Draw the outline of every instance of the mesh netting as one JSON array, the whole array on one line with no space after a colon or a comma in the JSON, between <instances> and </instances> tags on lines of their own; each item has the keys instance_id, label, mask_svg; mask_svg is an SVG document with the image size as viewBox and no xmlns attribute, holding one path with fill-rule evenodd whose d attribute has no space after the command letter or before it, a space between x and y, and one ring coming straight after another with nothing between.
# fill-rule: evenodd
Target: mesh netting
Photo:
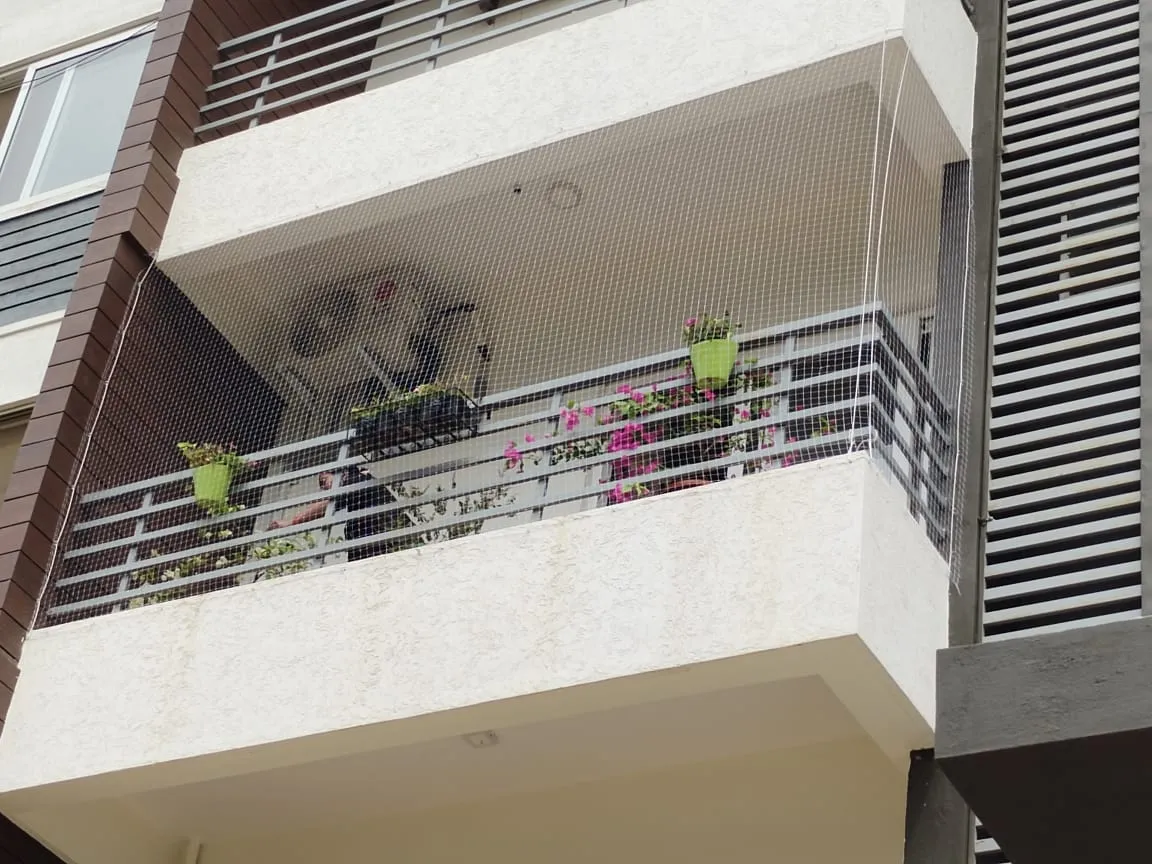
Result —
<instances>
[{"instance_id":1,"label":"mesh netting","mask_svg":"<svg viewBox=\"0 0 1152 864\"><path fill-rule=\"evenodd\" d=\"M966 415L969 187L964 153L903 43L893 41L161 263L142 278L97 411L42 620L49 623L162 601L442 542L859 452L868 453L907 497L909 512L945 559L950 559L958 488L957 418Z\"/></svg>"}]
</instances>

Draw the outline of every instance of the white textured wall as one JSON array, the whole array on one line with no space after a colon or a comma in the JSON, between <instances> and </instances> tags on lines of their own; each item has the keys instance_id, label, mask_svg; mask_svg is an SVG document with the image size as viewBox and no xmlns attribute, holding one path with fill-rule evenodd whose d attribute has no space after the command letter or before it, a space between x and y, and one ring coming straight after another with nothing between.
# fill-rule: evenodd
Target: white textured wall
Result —
<instances>
[{"instance_id":1,"label":"white textured wall","mask_svg":"<svg viewBox=\"0 0 1152 864\"><path fill-rule=\"evenodd\" d=\"M786 0L648 0L354 97L187 150L180 166L181 184L160 253L163 260L265 228L352 203L757 80L900 35L905 16L920 23L906 35L932 71L930 81L948 96L941 102L961 143L970 140L971 92L975 47L967 21L933 11L960 0L907 0L908 10L893 0L821 0L802 4ZM956 37L949 31L963 27L968 33Z\"/></svg>"},{"instance_id":2,"label":"white textured wall","mask_svg":"<svg viewBox=\"0 0 1152 864\"><path fill-rule=\"evenodd\" d=\"M106 36L157 15L163 4L163 0L0 0L0 71Z\"/></svg>"},{"instance_id":3,"label":"white textured wall","mask_svg":"<svg viewBox=\"0 0 1152 864\"><path fill-rule=\"evenodd\" d=\"M694 669L681 686L718 687L715 661L741 656L760 658L748 674L769 679L836 672L849 690L838 694L894 758L905 758L910 746L923 746L934 715L930 683L936 649L946 644L947 568L907 513L902 494L888 486L867 458L857 455L486 534L440 545L34 632L24 646L21 677L0 743L0 792L202 755L371 727L391 735L452 734L469 730L442 728L446 712L568 688L561 710L586 712L635 698L636 688L578 688L669 669ZM880 682L855 646L862 636L884 663ZM299 746L318 759L317 747L359 747L326 735ZM843 647L794 656L775 650L814 643ZM431 717L442 725L426 731L391 721ZM893 723L892 702L907 702L908 724Z\"/></svg>"},{"instance_id":4,"label":"white textured wall","mask_svg":"<svg viewBox=\"0 0 1152 864\"><path fill-rule=\"evenodd\" d=\"M56 339L64 312L40 316L0 327L0 413L8 408L34 399L38 394Z\"/></svg>"}]
</instances>

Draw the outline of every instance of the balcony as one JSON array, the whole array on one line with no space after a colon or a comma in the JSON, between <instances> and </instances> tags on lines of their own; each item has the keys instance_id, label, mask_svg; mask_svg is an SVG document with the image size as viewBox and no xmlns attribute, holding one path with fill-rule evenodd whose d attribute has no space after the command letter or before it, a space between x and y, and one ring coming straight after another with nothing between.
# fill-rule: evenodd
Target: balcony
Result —
<instances>
[{"instance_id":1,"label":"balcony","mask_svg":"<svg viewBox=\"0 0 1152 864\"><path fill-rule=\"evenodd\" d=\"M452 408L452 416L427 418L433 402L417 409L422 415L412 427L381 429L384 415L354 427L245 456L266 476L239 484L232 499L245 505L233 512L206 516L193 497L189 470L84 495L60 577L44 614L47 624L194 595L530 522L854 453L870 453L907 497L909 517L922 523L929 541L945 554L949 527L951 420L929 377L882 308L861 307L765 330L744 338L732 383L719 391L699 390L685 370L686 351L657 355L516 389ZM267 526L319 501L323 507L304 528Z\"/></svg>"}]
</instances>

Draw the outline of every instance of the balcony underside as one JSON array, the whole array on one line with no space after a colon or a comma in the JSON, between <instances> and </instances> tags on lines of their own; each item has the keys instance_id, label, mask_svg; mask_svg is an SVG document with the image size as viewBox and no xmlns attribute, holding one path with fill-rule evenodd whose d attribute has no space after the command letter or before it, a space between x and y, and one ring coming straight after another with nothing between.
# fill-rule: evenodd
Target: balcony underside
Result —
<instances>
[{"instance_id":1,"label":"balcony underside","mask_svg":"<svg viewBox=\"0 0 1152 864\"><path fill-rule=\"evenodd\" d=\"M1141 619L941 651L938 671L939 695L936 760L1014 864L1077 864L1084 861L1117 862L1137 860L1146 841L1146 822L1152 803L1148 779L1152 758L1152 621Z\"/></svg>"},{"instance_id":2,"label":"balcony underside","mask_svg":"<svg viewBox=\"0 0 1152 864\"><path fill-rule=\"evenodd\" d=\"M540 798L548 819L599 819L593 800L608 800L652 771L699 772L721 778L729 769L779 825L804 826L829 816L813 799L843 794L844 836L875 844L861 860L880 862L898 854L907 753L931 744L932 656L946 635L947 567L907 510L907 496L861 454L551 520L34 632L25 647L21 682L0 745L0 803L16 820L82 864L136 861L115 837L153 838L156 850L194 835L230 863L259 848L310 847L289 837L270 838L289 822L316 835L324 827L353 839L355 820L378 820L363 841L416 859L435 850L435 839L404 837L385 829L403 808L421 809L429 820L478 820L451 807L468 804L500 825L519 797L587 782L570 809L561 790ZM685 806L707 813L688 849L716 843L728 817L695 780L668 781L670 802L646 817L634 811L628 842L643 845L677 834ZM732 860L762 858L760 829L737 821ZM506 850L513 860L542 852L530 839L516 838ZM458 736L495 729L497 746L473 748ZM725 765L743 756L764 770ZM813 861L840 861L828 846ZM337 861L369 861L353 850ZM799 826L784 845L801 842Z\"/></svg>"}]
</instances>

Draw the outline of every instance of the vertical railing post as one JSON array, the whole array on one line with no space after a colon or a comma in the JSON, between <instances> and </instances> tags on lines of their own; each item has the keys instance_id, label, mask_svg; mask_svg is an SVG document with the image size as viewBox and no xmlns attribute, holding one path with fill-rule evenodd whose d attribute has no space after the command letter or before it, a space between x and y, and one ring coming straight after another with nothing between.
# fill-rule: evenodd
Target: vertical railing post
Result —
<instances>
[{"instance_id":1,"label":"vertical railing post","mask_svg":"<svg viewBox=\"0 0 1152 864\"><path fill-rule=\"evenodd\" d=\"M771 447L780 452L788 443L787 421L791 411L792 400L789 392L785 391L779 398L779 402L773 414L780 412L780 423L773 426ZM781 387L789 387L793 382L792 358L796 348L796 339L795 335L789 335L783 342L782 356L784 360L780 367L779 376L774 382ZM773 467L782 467L782 463Z\"/></svg>"},{"instance_id":2,"label":"vertical railing post","mask_svg":"<svg viewBox=\"0 0 1152 864\"><path fill-rule=\"evenodd\" d=\"M536 521L542 521L544 513L543 503L547 497L551 472L546 470L544 476L538 482L537 496L540 502L540 506L533 508L532 512ZM564 392L558 389L553 395L549 403L550 410L558 413L564 402ZM551 467L551 457L552 451L550 447L541 452L547 469ZM560 433L560 424L558 414L552 425L553 441Z\"/></svg>"},{"instance_id":3,"label":"vertical railing post","mask_svg":"<svg viewBox=\"0 0 1152 864\"><path fill-rule=\"evenodd\" d=\"M435 53L441 46L442 36L438 35L444 29L446 22L446 12L443 11L450 5L451 0L440 0L440 6L441 14L437 17L433 31L434 34L430 41L429 53L433 55L429 57L426 63L426 69L430 71L436 68L438 59Z\"/></svg>"},{"instance_id":4,"label":"vertical railing post","mask_svg":"<svg viewBox=\"0 0 1152 864\"><path fill-rule=\"evenodd\" d=\"M147 512L142 512L139 518L135 520L132 538L138 538L144 534L146 530ZM127 571L121 575L118 586L117 594L123 594L128 590L132 576L131 571ZM141 511L146 511L151 507L153 500L153 490L148 490L141 498L140 507ZM139 559L137 543L132 543L129 548L125 562L127 564L135 563ZM124 601L118 606L121 610L126 609L128 601Z\"/></svg>"},{"instance_id":5,"label":"vertical railing post","mask_svg":"<svg viewBox=\"0 0 1152 864\"><path fill-rule=\"evenodd\" d=\"M272 79L273 69L277 59L277 50L282 40L282 32L277 32L274 36L272 42L272 51L265 63L265 68L268 70L261 79L260 92L253 109L257 111L263 108L266 101L265 96ZM260 115L256 114L249 123L248 128L252 129L258 126L260 121Z\"/></svg>"},{"instance_id":6,"label":"vertical railing post","mask_svg":"<svg viewBox=\"0 0 1152 864\"><path fill-rule=\"evenodd\" d=\"M326 505L324 517L325 521L331 519L335 512L339 488L342 484L342 467L333 472L333 484ZM318 550L322 551L331 545L332 532L336 528L331 523L319 530L316 544ZM339 446L337 458L338 462L342 462L347 459L350 450L348 442L344 442ZM324 567L327 563L327 556L321 554L313 561Z\"/></svg>"}]
</instances>

